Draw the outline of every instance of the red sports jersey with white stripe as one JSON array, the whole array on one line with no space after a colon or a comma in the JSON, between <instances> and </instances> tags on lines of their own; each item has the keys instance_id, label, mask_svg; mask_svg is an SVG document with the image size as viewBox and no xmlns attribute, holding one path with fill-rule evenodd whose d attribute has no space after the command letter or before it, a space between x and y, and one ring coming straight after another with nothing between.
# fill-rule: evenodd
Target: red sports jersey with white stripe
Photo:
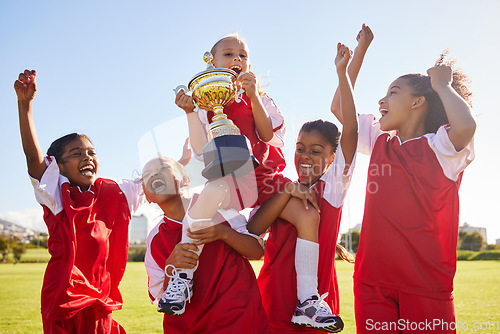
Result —
<instances>
[{"instance_id":1,"label":"red sports jersey with white stripe","mask_svg":"<svg viewBox=\"0 0 500 334\"><path fill-rule=\"evenodd\" d=\"M194 274L194 295L186 305L186 312L180 316L164 315L163 328L165 333L251 333L255 334L268 333L269 329L266 316L262 304L255 275L249 261L222 241L218 240L204 245L204 249L199 258L199 265ZM181 239L182 231L182 223L165 217L148 235L148 248L145 260L145 264L148 275L149 295L153 303L157 296L161 296L161 290L165 276L164 269L166 260ZM218 218L223 220L218 213Z\"/></svg>"},{"instance_id":2,"label":"red sports jersey with white stripe","mask_svg":"<svg viewBox=\"0 0 500 334\"><path fill-rule=\"evenodd\" d=\"M354 278L356 282L396 289L409 293L444 299L452 298L453 280L456 269L456 248L458 237L459 211L459 198L458 193L464 168L474 159L473 142L457 153L447 135L446 126L442 126L436 134L432 133L401 143L395 133L384 133L379 130L379 126L372 115L360 115L360 126L359 149L371 155L367 184L365 210L360 241L356 261Z\"/></svg>"},{"instance_id":3,"label":"red sports jersey with white stripe","mask_svg":"<svg viewBox=\"0 0 500 334\"><path fill-rule=\"evenodd\" d=\"M269 237L266 243L264 264L258 278L259 287L261 291L264 307L268 315L269 322L273 334L298 333L325 333L321 331L292 324L291 319L297 303L297 286L295 266L295 248L297 237L297 231L295 227L282 219L278 219L271 226ZM335 315L339 315L340 311L339 295L335 265L335 252L339 231L343 203L349 187L355 161L353 161L347 173L343 175L345 164L343 153L339 145L334 161L327 172L311 187L314 191L320 208L319 241L318 289L320 295L329 292L326 300Z\"/></svg>"},{"instance_id":4,"label":"red sports jersey with white stripe","mask_svg":"<svg viewBox=\"0 0 500 334\"><path fill-rule=\"evenodd\" d=\"M40 181L32 179L36 197L44 210L44 218L49 234L48 246L51 257L46 269L41 293L42 313L47 319L53 320L69 318L79 311L87 307L94 307L103 311L111 311L121 309L123 301L118 286L124 274L127 259L128 243L128 229L132 211L139 206L143 198L139 195L141 186L139 181L116 181L100 178L86 191L82 192L78 187L70 187L67 179L60 175L55 160L48 158L48 167Z\"/></svg>"}]
</instances>

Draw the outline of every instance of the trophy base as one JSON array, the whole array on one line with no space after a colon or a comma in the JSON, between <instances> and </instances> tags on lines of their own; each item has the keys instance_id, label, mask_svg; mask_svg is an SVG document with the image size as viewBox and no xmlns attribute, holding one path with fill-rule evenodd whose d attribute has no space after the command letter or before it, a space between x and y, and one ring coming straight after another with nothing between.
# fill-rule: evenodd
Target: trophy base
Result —
<instances>
[{"instance_id":1,"label":"trophy base","mask_svg":"<svg viewBox=\"0 0 500 334\"><path fill-rule=\"evenodd\" d=\"M209 180L221 177L228 175L232 175L236 177L246 175L255 169L259 164L256 160L250 153L248 146L246 137L242 135L226 135L214 138L207 143L203 149L203 155L205 166L201 174Z\"/></svg>"}]
</instances>

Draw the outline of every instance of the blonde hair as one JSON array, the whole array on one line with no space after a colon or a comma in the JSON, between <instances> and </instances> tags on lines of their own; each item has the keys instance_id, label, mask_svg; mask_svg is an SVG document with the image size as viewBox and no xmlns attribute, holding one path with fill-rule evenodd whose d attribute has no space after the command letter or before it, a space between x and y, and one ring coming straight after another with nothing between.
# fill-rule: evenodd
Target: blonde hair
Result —
<instances>
[{"instance_id":1,"label":"blonde hair","mask_svg":"<svg viewBox=\"0 0 500 334\"><path fill-rule=\"evenodd\" d=\"M244 38L240 36L236 31L235 33L233 33L226 35L217 41L212 47L210 52L213 56L214 55L216 51L219 44L223 41L229 39L235 39L239 42L244 45L247 50L249 51L249 49L248 45L244 39Z\"/></svg>"},{"instance_id":2,"label":"blonde hair","mask_svg":"<svg viewBox=\"0 0 500 334\"><path fill-rule=\"evenodd\" d=\"M214 56L220 43L226 40L230 39L234 39L243 44L248 52L249 54L249 48L247 43L244 38L240 36L237 32L226 35L217 41L212 47L210 53ZM264 91L261 86L259 80L257 80L257 89L260 96L264 95Z\"/></svg>"}]
</instances>

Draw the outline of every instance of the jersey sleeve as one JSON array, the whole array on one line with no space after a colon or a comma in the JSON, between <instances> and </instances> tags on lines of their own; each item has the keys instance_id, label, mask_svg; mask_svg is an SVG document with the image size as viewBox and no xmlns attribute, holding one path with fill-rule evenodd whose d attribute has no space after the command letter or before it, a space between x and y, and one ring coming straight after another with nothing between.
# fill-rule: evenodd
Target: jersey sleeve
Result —
<instances>
[{"instance_id":1,"label":"jersey sleeve","mask_svg":"<svg viewBox=\"0 0 500 334\"><path fill-rule=\"evenodd\" d=\"M358 124L359 132L358 137L357 152L369 155L371 155L372 150L377 138L384 132L380 128L380 124L375 120L375 116L371 114L359 114L358 117L359 126Z\"/></svg>"},{"instance_id":2,"label":"jersey sleeve","mask_svg":"<svg viewBox=\"0 0 500 334\"><path fill-rule=\"evenodd\" d=\"M156 303L161 296L165 277L164 267L157 264L152 255L151 248L155 238L158 234L159 230L159 227L163 221L163 220L159 223L152 229L147 238L147 246L144 263L145 265L148 278L148 290L151 303Z\"/></svg>"},{"instance_id":3,"label":"jersey sleeve","mask_svg":"<svg viewBox=\"0 0 500 334\"><path fill-rule=\"evenodd\" d=\"M127 200L128 205L131 215L143 204L145 200L144 193L142 187L142 179L138 178L134 180L127 180L125 179L121 180L111 179L116 182L124 194Z\"/></svg>"},{"instance_id":4,"label":"jersey sleeve","mask_svg":"<svg viewBox=\"0 0 500 334\"><path fill-rule=\"evenodd\" d=\"M443 125L438 130L436 134L431 134L427 136L428 142L430 147L434 151L446 177L451 180L457 181L460 173L475 159L474 145L474 139L471 140L468 145L458 152L456 150L449 138L448 133L449 125Z\"/></svg>"},{"instance_id":5,"label":"jersey sleeve","mask_svg":"<svg viewBox=\"0 0 500 334\"><path fill-rule=\"evenodd\" d=\"M274 134L272 138L267 143L270 145L280 148L284 146L285 127L284 118L279 109L273 100L265 94L261 98L264 107L269 115L271 119Z\"/></svg>"},{"instance_id":6,"label":"jersey sleeve","mask_svg":"<svg viewBox=\"0 0 500 334\"><path fill-rule=\"evenodd\" d=\"M340 144L339 144L332 164L328 170L321 178L325 183L325 189L322 197L329 202L334 208L340 208L343 204L351 181L356 159L356 155L355 154L353 160L346 170L345 158Z\"/></svg>"},{"instance_id":7,"label":"jersey sleeve","mask_svg":"<svg viewBox=\"0 0 500 334\"><path fill-rule=\"evenodd\" d=\"M49 208L54 215L56 215L63 210L61 191L61 184L70 180L60 174L60 170L54 157L45 157L45 163L47 164L47 168L42 176L40 180L30 177L31 182L34 189L36 199L38 203Z\"/></svg>"}]
</instances>

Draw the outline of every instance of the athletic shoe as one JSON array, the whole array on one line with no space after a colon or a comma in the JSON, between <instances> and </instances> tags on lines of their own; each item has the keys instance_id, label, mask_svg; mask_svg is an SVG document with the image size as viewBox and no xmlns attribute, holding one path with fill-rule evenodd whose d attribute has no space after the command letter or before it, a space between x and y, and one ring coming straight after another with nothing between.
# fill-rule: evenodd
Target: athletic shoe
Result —
<instances>
[{"instance_id":1,"label":"athletic shoe","mask_svg":"<svg viewBox=\"0 0 500 334\"><path fill-rule=\"evenodd\" d=\"M193 294L193 284L192 280L188 278L186 273L178 273L175 267L172 271L172 275L167 274L170 280L164 293L158 302L157 310L160 312L171 315L182 315L185 311L186 301L189 301Z\"/></svg>"},{"instance_id":2,"label":"athletic shoe","mask_svg":"<svg viewBox=\"0 0 500 334\"><path fill-rule=\"evenodd\" d=\"M321 297L313 296L306 300L302 303L299 301L296 306L295 312L292 318L291 322L298 325L306 327L315 328L322 331L330 333L338 333L343 329L344 325L341 318L333 315L329 305L323 300L329 293L325 293Z\"/></svg>"}]
</instances>

